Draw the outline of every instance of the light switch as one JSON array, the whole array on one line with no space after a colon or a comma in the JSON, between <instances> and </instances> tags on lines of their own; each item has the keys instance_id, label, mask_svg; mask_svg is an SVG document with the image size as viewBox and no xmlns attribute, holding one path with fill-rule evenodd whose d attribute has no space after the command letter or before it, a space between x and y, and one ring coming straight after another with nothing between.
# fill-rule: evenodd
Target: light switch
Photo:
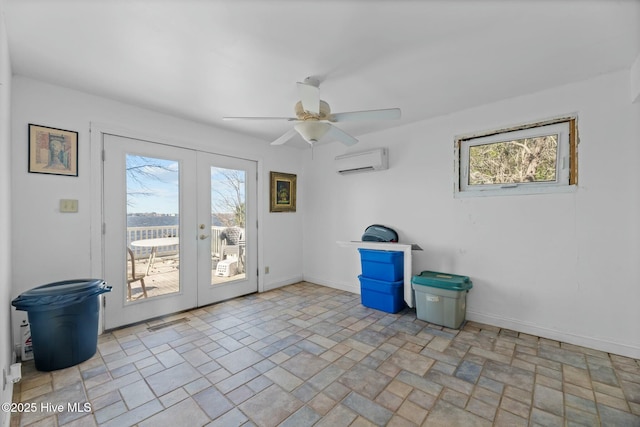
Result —
<instances>
[{"instance_id":1,"label":"light switch","mask_svg":"<svg viewBox=\"0 0 640 427\"><path fill-rule=\"evenodd\" d=\"M78 200L76 199L61 199L60 202L60 212L65 213L77 213L78 211Z\"/></svg>"}]
</instances>

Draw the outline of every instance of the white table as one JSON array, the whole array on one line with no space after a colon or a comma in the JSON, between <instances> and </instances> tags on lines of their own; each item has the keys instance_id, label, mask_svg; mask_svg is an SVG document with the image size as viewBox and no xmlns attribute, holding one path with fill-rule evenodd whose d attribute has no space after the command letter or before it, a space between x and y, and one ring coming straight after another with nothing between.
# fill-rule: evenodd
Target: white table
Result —
<instances>
[{"instance_id":1,"label":"white table","mask_svg":"<svg viewBox=\"0 0 640 427\"><path fill-rule=\"evenodd\" d=\"M350 247L377 250L399 251L404 253L403 257L404 263L404 300L410 308L415 306L414 296L411 285L412 275L412 249L417 250L422 250L418 245L406 244L385 242L353 241L337 241L338 245L345 247Z\"/></svg>"},{"instance_id":2,"label":"white table","mask_svg":"<svg viewBox=\"0 0 640 427\"><path fill-rule=\"evenodd\" d=\"M157 247L170 246L174 246L179 244L179 237L166 237L164 238L157 238L147 239L132 241L130 246L139 247L144 247L151 248L151 252L149 256L149 260L146 271L146 275L148 275L151 267L155 259L156 255Z\"/></svg>"}]
</instances>

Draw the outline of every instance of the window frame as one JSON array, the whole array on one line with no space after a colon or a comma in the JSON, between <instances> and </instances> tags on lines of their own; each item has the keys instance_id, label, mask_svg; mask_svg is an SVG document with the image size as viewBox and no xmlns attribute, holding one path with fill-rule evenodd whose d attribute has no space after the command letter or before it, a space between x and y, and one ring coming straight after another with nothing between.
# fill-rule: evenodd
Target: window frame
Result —
<instances>
[{"instance_id":1,"label":"window frame","mask_svg":"<svg viewBox=\"0 0 640 427\"><path fill-rule=\"evenodd\" d=\"M577 147L578 143L577 126L577 115L570 115L526 124L503 129L487 131L480 133L455 136L455 154L454 171L455 177L454 194L455 198L462 197L495 196L571 192L577 190ZM469 185L468 180L470 160L469 151L470 147L547 135L558 134L558 143L556 159L556 181L532 182L506 184L479 184Z\"/></svg>"}]
</instances>

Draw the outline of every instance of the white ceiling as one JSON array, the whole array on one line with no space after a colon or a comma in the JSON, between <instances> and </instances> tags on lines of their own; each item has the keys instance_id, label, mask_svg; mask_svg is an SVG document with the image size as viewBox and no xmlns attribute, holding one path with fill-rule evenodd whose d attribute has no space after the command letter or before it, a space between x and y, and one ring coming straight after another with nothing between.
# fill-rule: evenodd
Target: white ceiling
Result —
<instances>
[{"instance_id":1,"label":"white ceiling","mask_svg":"<svg viewBox=\"0 0 640 427\"><path fill-rule=\"evenodd\" d=\"M339 127L355 136L587 78L630 67L640 50L640 0L497 0L385 1L327 0L323 1L171 0L4 0L10 53L14 73L258 137L267 141L274 140L293 125L288 122L221 121L223 116L294 116L293 108L298 98L296 83L311 75L320 78L321 96L335 112L401 107L401 121L339 123Z\"/></svg>"}]
</instances>

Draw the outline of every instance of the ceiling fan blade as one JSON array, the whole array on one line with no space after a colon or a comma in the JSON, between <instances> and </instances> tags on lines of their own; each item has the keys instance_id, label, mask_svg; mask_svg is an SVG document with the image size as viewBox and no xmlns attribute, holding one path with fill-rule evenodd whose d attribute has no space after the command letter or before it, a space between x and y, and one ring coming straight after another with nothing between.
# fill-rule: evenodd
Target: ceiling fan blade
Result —
<instances>
[{"instance_id":1,"label":"ceiling fan blade","mask_svg":"<svg viewBox=\"0 0 640 427\"><path fill-rule=\"evenodd\" d=\"M355 145L358 141L356 138L348 134L335 126L332 125L328 131L325 135L323 139L326 138L332 138L339 141L348 146Z\"/></svg>"},{"instance_id":2,"label":"ceiling fan blade","mask_svg":"<svg viewBox=\"0 0 640 427\"><path fill-rule=\"evenodd\" d=\"M319 86L312 84L316 82L308 79L304 83L298 82L297 84L301 102L304 110L314 114L319 114L320 110L320 101Z\"/></svg>"},{"instance_id":3,"label":"ceiling fan blade","mask_svg":"<svg viewBox=\"0 0 640 427\"><path fill-rule=\"evenodd\" d=\"M223 117L222 119L227 121L234 120L280 120L293 121L297 120L297 118L285 117Z\"/></svg>"},{"instance_id":4,"label":"ceiling fan blade","mask_svg":"<svg viewBox=\"0 0 640 427\"><path fill-rule=\"evenodd\" d=\"M281 145L290 140L293 136L297 134L297 131L294 129L296 128L292 128L289 130L284 134L272 142L271 141L271 145Z\"/></svg>"},{"instance_id":5,"label":"ceiling fan blade","mask_svg":"<svg viewBox=\"0 0 640 427\"><path fill-rule=\"evenodd\" d=\"M332 114L329 120L332 122L352 121L361 120L371 120L394 119L399 119L401 116L401 112L400 108L392 108L390 109L369 110L363 111L348 112Z\"/></svg>"}]
</instances>

